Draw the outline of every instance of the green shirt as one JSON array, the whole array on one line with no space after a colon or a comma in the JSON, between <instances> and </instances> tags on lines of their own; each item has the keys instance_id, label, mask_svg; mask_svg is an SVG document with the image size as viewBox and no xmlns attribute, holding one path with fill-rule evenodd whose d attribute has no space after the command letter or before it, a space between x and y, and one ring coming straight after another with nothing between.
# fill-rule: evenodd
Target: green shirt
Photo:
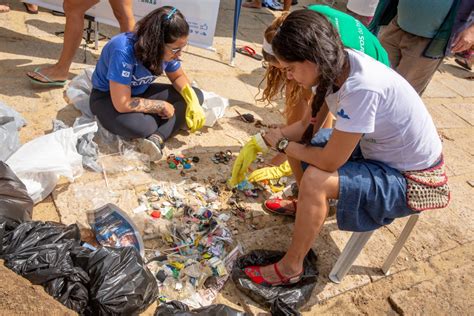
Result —
<instances>
[{"instance_id":1,"label":"green shirt","mask_svg":"<svg viewBox=\"0 0 474 316\"><path fill-rule=\"evenodd\" d=\"M311 5L307 8L322 14L337 28L344 46L350 48L360 51L368 55L382 63L390 67L390 64L387 53L379 41L360 21L349 15L325 5Z\"/></svg>"}]
</instances>

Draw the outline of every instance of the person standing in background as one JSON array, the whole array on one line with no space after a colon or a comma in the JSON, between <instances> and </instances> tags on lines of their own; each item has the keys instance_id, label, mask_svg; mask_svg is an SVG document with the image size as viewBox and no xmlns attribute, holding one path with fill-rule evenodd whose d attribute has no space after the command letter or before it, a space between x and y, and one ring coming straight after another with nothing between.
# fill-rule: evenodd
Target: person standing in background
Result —
<instances>
[{"instance_id":1,"label":"person standing in background","mask_svg":"<svg viewBox=\"0 0 474 316\"><path fill-rule=\"evenodd\" d=\"M41 68L37 68L33 71L28 72L27 75L34 84L45 86L64 86L68 77L70 67L76 51L79 47L82 40L85 12L90 9L93 5L99 3L99 0L64 0L63 7L66 18L66 23L64 33L64 42L62 51L59 60L53 65ZM132 6L132 0L109 0L113 13L120 25L120 32L129 32L134 30L135 22Z\"/></svg>"},{"instance_id":2,"label":"person standing in background","mask_svg":"<svg viewBox=\"0 0 474 316\"><path fill-rule=\"evenodd\" d=\"M348 0L346 7L349 12L349 14L353 15L356 19L360 20L365 26L369 25L372 20L379 1L380 0Z\"/></svg>"},{"instance_id":3,"label":"person standing in background","mask_svg":"<svg viewBox=\"0 0 474 316\"><path fill-rule=\"evenodd\" d=\"M368 28L377 35L380 25L389 25L381 32L380 41L388 53L391 65L399 73L411 84L420 95L423 93L435 72L441 64L445 56L469 50L474 44L474 28L472 14L474 7L474 0L420 0L416 1L404 0L380 0L373 20Z\"/></svg>"}]
</instances>

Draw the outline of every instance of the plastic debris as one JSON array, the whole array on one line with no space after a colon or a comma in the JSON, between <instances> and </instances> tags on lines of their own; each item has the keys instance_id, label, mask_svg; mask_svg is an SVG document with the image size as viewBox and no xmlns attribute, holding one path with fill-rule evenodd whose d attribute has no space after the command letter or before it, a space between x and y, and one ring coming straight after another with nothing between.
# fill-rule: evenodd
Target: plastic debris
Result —
<instances>
[{"instance_id":1,"label":"plastic debris","mask_svg":"<svg viewBox=\"0 0 474 316\"><path fill-rule=\"evenodd\" d=\"M222 163L227 165L232 159L232 152L229 150L225 151L221 151L217 153L216 152L212 158L211 156L211 160L216 164Z\"/></svg>"},{"instance_id":2,"label":"plastic debris","mask_svg":"<svg viewBox=\"0 0 474 316\"><path fill-rule=\"evenodd\" d=\"M199 157L195 156L191 157L186 157L183 155L176 155L172 154L167 157L166 161L170 169L182 170L183 169L187 170L191 168L195 163L199 162Z\"/></svg>"},{"instance_id":3,"label":"plastic debris","mask_svg":"<svg viewBox=\"0 0 474 316\"><path fill-rule=\"evenodd\" d=\"M137 249L143 257L144 255L144 250L143 241L139 231L132 220L119 208L113 204L109 203L95 210L89 211L87 213L88 222L96 236L97 241L102 245L117 248L131 246Z\"/></svg>"}]
</instances>

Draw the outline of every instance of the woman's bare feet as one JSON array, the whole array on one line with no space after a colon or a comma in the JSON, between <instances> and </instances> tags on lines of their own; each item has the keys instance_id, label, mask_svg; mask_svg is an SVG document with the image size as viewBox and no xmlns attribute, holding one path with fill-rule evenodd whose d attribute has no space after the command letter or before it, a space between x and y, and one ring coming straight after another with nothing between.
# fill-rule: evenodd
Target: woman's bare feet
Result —
<instances>
[{"instance_id":1,"label":"woman's bare feet","mask_svg":"<svg viewBox=\"0 0 474 316\"><path fill-rule=\"evenodd\" d=\"M254 1L243 3L242 6L248 8L254 8L258 9L262 8L262 6L261 1L257 0L254 0Z\"/></svg>"},{"instance_id":2,"label":"woman's bare feet","mask_svg":"<svg viewBox=\"0 0 474 316\"><path fill-rule=\"evenodd\" d=\"M5 13L10 11L10 9L9 5L5 4L1 4L0 7L0 13Z\"/></svg>"},{"instance_id":3,"label":"woman's bare feet","mask_svg":"<svg viewBox=\"0 0 474 316\"><path fill-rule=\"evenodd\" d=\"M285 264L283 260L277 263L277 268L279 272L283 277L287 278L291 278L299 275L304 268L296 266L292 266ZM269 265L260 268L261 276L269 283L276 283L282 281L280 277L275 270L274 265Z\"/></svg>"}]
</instances>

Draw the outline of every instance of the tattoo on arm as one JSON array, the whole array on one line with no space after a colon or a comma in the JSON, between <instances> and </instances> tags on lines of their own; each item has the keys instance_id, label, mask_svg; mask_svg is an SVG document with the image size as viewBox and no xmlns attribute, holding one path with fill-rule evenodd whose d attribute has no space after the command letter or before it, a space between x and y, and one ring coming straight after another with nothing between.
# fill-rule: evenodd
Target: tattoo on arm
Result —
<instances>
[{"instance_id":1,"label":"tattoo on arm","mask_svg":"<svg viewBox=\"0 0 474 316\"><path fill-rule=\"evenodd\" d=\"M152 100L141 98L132 98L130 103L129 104L130 108L135 112L139 112L150 113L160 114L164 111L165 101L157 100Z\"/></svg>"}]
</instances>

